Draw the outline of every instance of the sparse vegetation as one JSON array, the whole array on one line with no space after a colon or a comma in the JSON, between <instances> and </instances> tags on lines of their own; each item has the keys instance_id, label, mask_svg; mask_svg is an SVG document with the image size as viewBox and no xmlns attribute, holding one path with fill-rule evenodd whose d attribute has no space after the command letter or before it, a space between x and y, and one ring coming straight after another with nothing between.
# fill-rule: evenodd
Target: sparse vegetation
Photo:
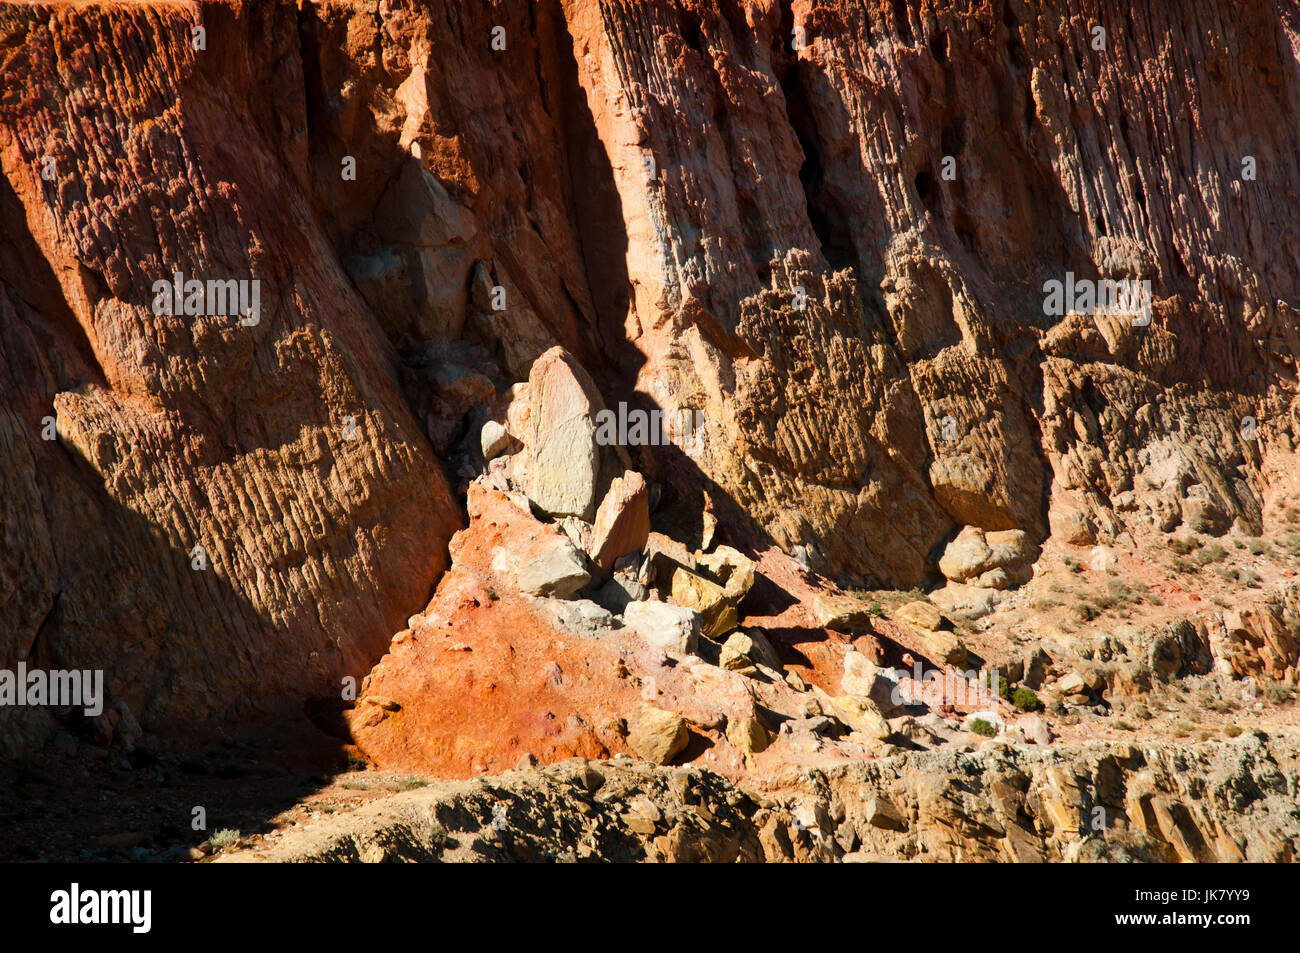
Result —
<instances>
[{"instance_id":1,"label":"sparse vegetation","mask_svg":"<svg viewBox=\"0 0 1300 953\"><path fill-rule=\"evenodd\" d=\"M994 737L997 733L994 725L987 720L976 718L970 724L970 730L974 733L987 737Z\"/></svg>"},{"instance_id":2,"label":"sparse vegetation","mask_svg":"<svg viewBox=\"0 0 1300 953\"><path fill-rule=\"evenodd\" d=\"M1195 556L1195 560L1198 565L1203 567L1223 560L1228 555L1226 549L1217 543L1213 543L1201 548Z\"/></svg>"},{"instance_id":3,"label":"sparse vegetation","mask_svg":"<svg viewBox=\"0 0 1300 953\"><path fill-rule=\"evenodd\" d=\"M1289 701L1294 697L1294 691L1290 688L1282 683L1278 682L1266 682L1262 687L1262 691L1264 699L1271 704L1279 705Z\"/></svg>"},{"instance_id":4,"label":"sparse vegetation","mask_svg":"<svg viewBox=\"0 0 1300 953\"><path fill-rule=\"evenodd\" d=\"M1118 730L1128 731L1132 731L1136 730L1136 726L1125 720L1119 720L1115 723Z\"/></svg>"},{"instance_id":5,"label":"sparse vegetation","mask_svg":"<svg viewBox=\"0 0 1300 953\"><path fill-rule=\"evenodd\" d=\"M999 678L998 687L999 696L1003 699L1010 702L1013 696L1013 687L1010 679Z\"/></svg>"},{"instance_id":6,"label":"sparse vegetation","mask_svg":"<svg viewBox=\"0 0 1300 953\"><path fill-rule=\"evenodd\" d=\"M209 839L210 844L215 852L223 850L235 845L238 841L240 837L240 831L233 829L221 829L214 832Z\"/></svg>"},{"instance_id":7,"label":"sparse vegetation","mask_svg":"<svg viewBox=\"0 0 1300 953\"><path fill-rule=\"evenodd\" d=\"M1172 537L1168 543L1168 548L1177 555L1182 556L1187 556L1201 546L1201 541L1196 537Z\"/></svg>"},{"instance_id":8,"label":"sparse vegetation","mask_svg":"<svg viewBox=\"0 0 1300 953\"><path fill-rule=\"evenodd\" d=\"M406 777L394 781L390 786L391 789L399 791L407 791L425 787L428 785L428 781L414 777Z\"/></svg>"},{"instance_id":9,"label":"sparse vegetation","mask_svg":"<svg viewBox=\"0 0 1300 953\"><path fill-rule=\"evenodd\" d=\"M1240 736L1243 732L1242 728L1234 724L1230 724L1223 729L1224 735L1230 738L1234 738Z\"/></svg>"},{"instance_id":10,"label":"sparse vegetation","mask_svg":"<svg viewBox=\"0 0 1300 953\"><path fill-rule=\"evenodd\" d=\"M1021 686L1016 688L1012 694L1011 701L1014 706L1023 711L1036 711L1042 708L1041 702L1034 691L1024 686Z\"/></svg>"}]
</instances>

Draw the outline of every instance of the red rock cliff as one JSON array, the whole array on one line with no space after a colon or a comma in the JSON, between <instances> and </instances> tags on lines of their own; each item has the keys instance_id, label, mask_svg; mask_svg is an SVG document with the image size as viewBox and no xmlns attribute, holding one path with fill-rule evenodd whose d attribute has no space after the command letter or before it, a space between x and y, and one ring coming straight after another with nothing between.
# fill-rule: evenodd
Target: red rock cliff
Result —
<instances>
[{"instance_id":1,"label":"red rock cliff","mask_svg":"<svg viewBox=\"0 0 1300 953\"><path fill-rule=\"evenodd\" d=\"M1293 2L873 2L502 2L54 5L0 9L0 518L0 662L105 668L120 730L205 720L335 691L340 675L364 675L408 614L425 606L461 517L448 484L468 476L467 422L552 344L564 344L599 379L605 399L703 411L705 443L694 459L666 450L640 464L666 487L706 487L731 525L767 535L829 576L906 587L920 580L961 525L1108 540L1139 524L1258 525L1263 457L1295 442L1296 320L1300 10ZM1150 280L1152 322L1043 313L1043 283L1078 277ZM260 281L259 320L155 314L153 284L179 271L188 277Z\"/></svg>"}]
</instances>

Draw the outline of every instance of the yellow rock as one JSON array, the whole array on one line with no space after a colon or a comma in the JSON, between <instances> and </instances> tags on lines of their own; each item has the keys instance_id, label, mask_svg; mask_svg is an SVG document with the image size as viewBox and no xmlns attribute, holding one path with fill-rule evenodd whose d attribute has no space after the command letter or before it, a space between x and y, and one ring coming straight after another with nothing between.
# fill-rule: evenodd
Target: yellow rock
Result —
<instances>
[{"instance_id":1,"label":"yellow rock","mask_svg":"<svg viewBox=\"0 0 1300 953\"><path fill-rule=\"evenodd\" d=\"M892 730L880 711L870 700L852 696L839 696L831 699L832 714L852 730L877 740L884 740L890 736Z\"/></svg>"},{"instance_id":2,"label":"yellow rock","mask_svg":"<svg viewBox=\"0 0 1300 953\"><path fill-rule=\"evenodd\" d=\"M894 620L919 633L934 631L944 628L946 621L938 608L928 601L917 600L908 603L895 610L893 614Z\"/></svg>"},{"instance_id":3,"label":"yellow rock","mask_svg":"<svg viewBox=\"0 0 1300 953\"><path fill-rule=\"evenodd\" d=\"M765 727L755 719L750 717L731 719L727 722L726 735L730 743L747 755L763 751L771 743L771 735Z\"/></svg>"},{"instance_id":4,"label":"yellow rock","mask_svg":"<svg viewBox=\"0 0 1300 953\"><path fill-rule=\"evenodd\" d=\"M730 546L720 545L711 554L696 554L696 564L704 568L723 585L728 598L736 604L749 592L755 582L756 562Z\"/></svg>"},{"instance_id":5,"label":"yellow rock","mask_svg":"<svg viewBox=\"0 0 1300 953\"><path fill-rule=\"evenodd\" d=\"M715 639L736 627L738 621L736 609L721 586L679 567L672 576L671 591L672 601L678 605L698 611L703 619L702 631L707 637Z\"/></svg>"}]
</instances>

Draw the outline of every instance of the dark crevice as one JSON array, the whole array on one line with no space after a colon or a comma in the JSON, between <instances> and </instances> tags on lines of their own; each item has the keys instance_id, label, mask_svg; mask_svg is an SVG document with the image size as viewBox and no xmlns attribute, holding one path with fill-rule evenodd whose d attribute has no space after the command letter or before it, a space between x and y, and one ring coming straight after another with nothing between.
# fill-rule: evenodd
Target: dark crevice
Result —
<instances>
[{"instance_id":1,"label":"dark crevice","mask_svg":"<svg viewBox=\"0 0 1300 953\"><path fill-rule=\"evenodd\" d=\"M1019 23L1009 7L1004 7L1003 22L1008 31L1007 48L1010 61L1014 69L1022 73L1027 73L1029 69L1029 62L1026 52L1019 35Z\"/></svg>"},{"instance_id":2,"label":"dark crevice","mask_svg":"<svg viewBox=\"0 0 1300 953\"><path fill-rule=\"evenodd\" d=\"M33 335L47 345L57 340L64 349L68 344L94 383L105 384L105 378L88 335L66 300L62 287L39 244L26 226L27 220L25 210L7 178L0 174L0 275L13 277L0 278L0 284L11 289L14 299L45 319L31 327ZM60 378L54 382L57 390L72 390L86 381ZM80 265L84 281L90 282L94 277ZM55 362L55 366L63 366L63 362ZM96 294L90 300L99 300Z\"/></svg>"},{"instance_id":3,"label":"dark crevice","mask_svg":"<svg viewBox=\"0 0 1300 953\"><path fill-rule=\"evenodd\" d=\"M631 283L626 262L628 243L623 207L608 154L600 141L579 77L576 46L557 2L550 2L543 10L548 26L543 48L538 53L547 61L548 87L555 91L555 126L561 138L569 219L582 257L583 271L594 312L595 338L589 345L609 363L605 369L590 361L589 368L595 376L634 380L643 358L627 343L623 324L631 304ZM579 354L579 359L590 360L589 355Z\"/></svg>"},{"instance_id":4,"label":"dark crevice","mask_svg":"<svg viewBox=\"0 0 1300 953\"><path fill-rule=\"evenodd\" d=\"M804 194L810 224L819 242L824 258L833 270L857 266L858 258L848 225L849 216L827 180L813 104L801 79L801 66L792 50L793 24L790 11L787 6L783 12L782 34L786 44L774 54L774 65L786 102L787 117L805 158L798 173Z\"/></svg>"},{"instance_id":5,"label":"dark crevice","mask_svg":"<svg viewBox=\"0 0 1300 953\"><path fill-rule=\"evenodd\" d=\"M965 146L964 125L959 117L953 125L947 126L942 130L940 142L943 155L959 156Z\"/></svg>"},{"instance_id":6,"label":"dark crevice","mask_svg":"<svg viewBox=\"0 0 1300 953\"><path fill-rule=\"evenodd\" d=\"M893 11L897 33L900 40L904 45L911 45L914 39L909 20L906 0L893 0Z\"/></svg>"},{"instance_id":7,"label":"dark crevice","mask_svg":"<svg viewBox=\"0 0 1300 953\"><path fill-rule=\"evenodd\" d=\"M948 60L948 40L946 34L939 32L930 38L929 42L929 46L931 53L937 62L942 65L946 64Z\"/></svg>"},{"instance_id":8,"label":"dark crevice","mask_svg":"<svg viewBox=\"0 0 1300 953\"><path fill-rule=\"evenodd\" d=\"M913 183L919 198L927 210L934 211L934 199L937 198L934 178L928 170L923 169L916 174Z\"/></svg>"},{"instance_id":9,"label":"dark crevice","mask_svg":"<svg viewBox=\"0 0 1300 953\"><path fill-rule=\"evenodd\" d=\"M694 52L707 59L707 52L702 31L702 22L699 17L688 11L684 11L680 27L683 40Z\"/></svg>"}]
</instances>

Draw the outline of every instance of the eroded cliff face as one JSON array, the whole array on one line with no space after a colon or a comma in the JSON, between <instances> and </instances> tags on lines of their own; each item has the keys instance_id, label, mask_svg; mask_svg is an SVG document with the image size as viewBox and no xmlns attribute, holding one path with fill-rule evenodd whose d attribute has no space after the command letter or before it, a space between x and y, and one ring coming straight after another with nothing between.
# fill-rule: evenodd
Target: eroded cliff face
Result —
<instances>
[{"instance_id":1,"label":"eroded cliff face","mask_svg":"<svg viewBox=\"0 0 1300 953\"><path fill-rule=\"evenodd\" d=\"M666 505L712 509L734 539L769 540L833 580L908 588L931 572L959 527L1104 543L1150 528L1260 531L1267 459L1295 444L1298 140L1300 13L1291 2L1208 3L1188 12L1157 3L504 2L7 6L0 14L0 422L2 663L106 669L114 731L174 727L337 693L341 676L363 677L444 572L449 536L463 521L458 490L482 468L478 426L544 350L561 344L596 378L606 402L700 412L705 438L693 457L670 447L632 449ZM1079 277L1150 280L1152 319L1043 313L1043 283ZM155 314L154 281L186 278L260 281L259 317Z\"/></svg>"},{"instance_id":2,"label":"eroded cliff face","mask_svg":"<svg viewBox=\"0 0 1300 953\"><path fill-rule=\"evenodd\" d=\"M1221 522L1259 526L1259 447L1293 439L1295 224L1279 213L1296 191L1294 19L1284 3L1184 12L1103 4L1074 9L1014 2L961 4L572 4L581 79L612 164L628 225L628 270L634 293L627 335L645 355L638 386L660 404L704 406L709 436L699 466L786 548L810 542L818 570L894 585L914 584L957 524L1046 535L1050 508L1075 509L1108 540L1132 522L1173 526L1199 505ZM1042 284L1068 271L1080 277L1150 279L1154 302L1151 326L1088 317L1044 317ZM1247 155L1272 171L1268 183L1240 180ZM1261 443L1239 436L1246 416L1267 422ZM1093 49L1093 26L1105 27L1105 49Z\"/></svg>"},{"instance_id":3,"label":"eroded cliff face","mask_svg":"<svg viewBox=\"0 0 1300 953\"><path fill-rule=\"evenodd\" d=\"M424 601L446 563L445 542L459 519L431 447L397 386L395 355L325 235L312 192L297 11L276 5L202 9L207 51L193 50L190 30L200 11L191 5L124 7L6 7L3 12L3 268L4 544L4 663L26 658L29 667L104 669L110 711L94 725L130 738L144 728L198 731L211 719L234 720L274 706L296 711L304 697L336 692L342 674L363 674L412 606ZM153 284L179 271L188 279L260 281L260 314L242 317L156 314ZM6 741L27 741L14 725Z\"/></svg>"}]
</instances>

